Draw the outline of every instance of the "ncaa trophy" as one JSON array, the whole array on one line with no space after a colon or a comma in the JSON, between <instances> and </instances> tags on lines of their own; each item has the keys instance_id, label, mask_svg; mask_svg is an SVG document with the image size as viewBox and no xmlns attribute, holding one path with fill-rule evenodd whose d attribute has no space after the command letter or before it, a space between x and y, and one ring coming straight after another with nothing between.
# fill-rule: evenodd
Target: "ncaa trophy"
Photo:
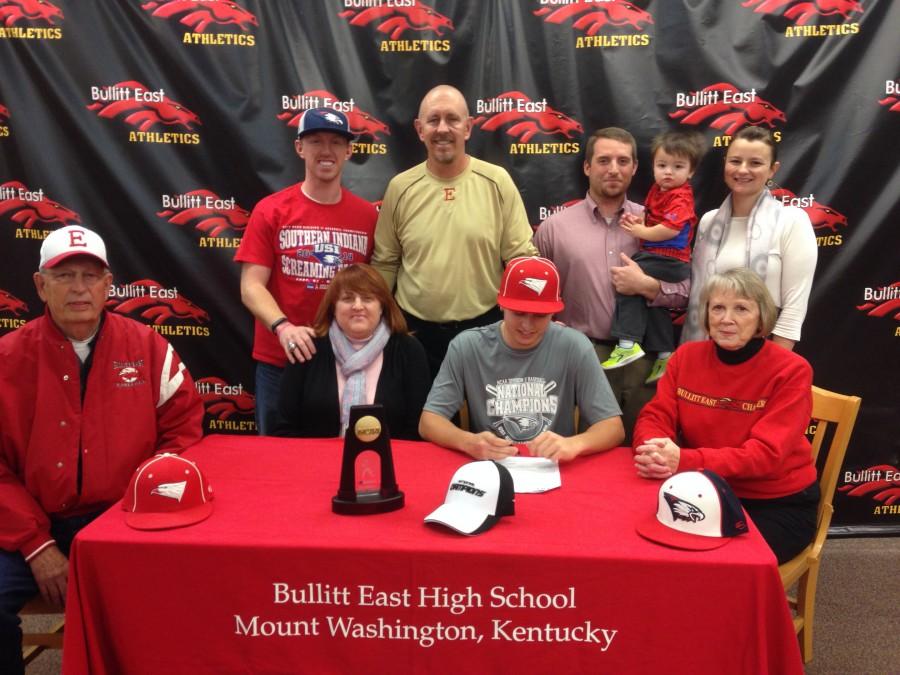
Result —
<instances>
[{"instance_id":1,"label":"ncaa trophy","mask_svg":"<svg viewBox=\"0 0 900 675\"><path fill-rule=\"evenodd\" d=\"M399 491L395 476L389 436L383 406L377 404L352 406L350 410L349 424L346 430L339 491L332 499L332 512L340 514L352 515L384 513L404 507L404 493Z\"/></svg>"}]
</instances>

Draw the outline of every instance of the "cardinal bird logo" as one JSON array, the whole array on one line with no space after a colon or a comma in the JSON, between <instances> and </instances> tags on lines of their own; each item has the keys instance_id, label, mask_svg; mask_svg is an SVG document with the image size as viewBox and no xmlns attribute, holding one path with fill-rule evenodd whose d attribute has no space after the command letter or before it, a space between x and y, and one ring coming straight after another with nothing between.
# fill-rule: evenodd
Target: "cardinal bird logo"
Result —
<instances>
[{"instance_id":1,"label":"cardinal bird logo","mask_svg":"<svg viewBox=\"0 0 900 675\"><path fill-rule=\"evenodd\" d=\"M166 2L151 1L140 6L144 10L150 12L152 16L166 19L180 15L185 15L178 21L196 33L203 33L211 25L236 25L244 32L250 31L250 26L259 26L256 16L231 0L204 0L200 2L193 0L171 0Z\"/></svg>"},{"instance_id":2,"label":"cardinal bird logo","mask_svg":"<svg viewBox=\"0 0 900 675\"><path fill-rule=\"evenodd\" d=\"M878 471L878 476L885 475L898 477L891 480L870 480L857 485L844 485L838 488L839 492L845 493L849 496L862 496L871 494L873 499L882 502L886 505L890 505L900 501L900 471L890 465L877 465L864 470L872 476Z\"/></svg>"},{"instance_id":3,"label":"cardinal bird logo","mask_svg":"<svg viewBox=\"0 0 900 675\"><path fill-rule=\"evenodd\" d=\"M168 209L157 212L157 216L164 218L170 223L181 226L193 222L195 228L204 234L214 238L229 230L242 233L248 223L250 212L236 205L228 208L216 208L203 206L174 209ZM192 198L197 197L199 203L215 203L224 201L215 193L206 189L199 189L188 192L186 196Z\"/></svg>"},{"instance_id":4,"label":"cardinal bird logo","mask_svg":"<svg viewBox=\"0 0 900 675\"><path fill-rule=\"evenodd\" d=\"M56 6L46 0L0 0L0 21L6 26L12 26L21 21L30 22L45 22L52 25L60 23L64 20L63 12Z\"/></svg>"},{"instance_id":5,"label":"cardinal bird logo","mask_svg":"<svg viewBox=\"0 0 900 675\"><path fill-rule=\"evenodd\" d=\"M847 220L845 216L831 207L812 200L811 204L800 206L808 215L815 230L829 230L833 233L837 232L839 228L843 228L847 226ZM772 189L772 195L785 204L785 200L795 199L798 197L791 191L784 188Z\"/></svg>"},{"instance_id":6,"label":"cardinal bird logo","mask_svg":"<svg viewBox=\"0 0 900 675\"><path fill-rule=\"evenodd\" d=\"M532 99L520 91L509 91L498 95L495 99L500 101L507 100L513 101L512 110L476 117L473 121L476 126L480 126L483 131L494 131L506 124L512 124L505 132L522 142L526 143L538 134L549 135L559 134L567 138L579 137L583 132L582 124L547 105L541 112L523 112L521 103L531 103Z\"/></svg>"},{"instance_id":7,"label":"cardinal bird logo","mask_svg":"<svg viewBox=\"0 0 900 675\"><path fill-rule=\"evenodd\" d=\"M889 95L884 98L879 100L879 104L883 106L887 106L890 111L895 112L900 112L900 97L893 95Z\"/></svg>"},{"instance_id":8,"label":"cardinal bird logo","mask_svg":"<svg viewBox=\"0 0 900 675\"><path fill-rule=\"evenodd\" d=\"M225 394L221 392L235 390L236 387L228 385L223 379L216 377L205 377L195 381L207 414L214 416L221 420L226 420L235 415L252 415L255 410L255 396L246 392L241 388L240 393Z\"/></svg>"},{"instance_id":9,"label":"cardinal bird logo","mask_svg":"<svg viewBox=\"0 0 900 675\"><path fill-rule=\"evenodd\" d=\"M776 121L787 122L784 113L773 105L758 96L754 96L751 102L710 103L693 109L683 108L669 114L671 119L680 119L681 124L690 125L697 125L709 119L711 128L723 130L724 134L731 135L744 126L759 126L764 124L773 129ZM733 85L728 83L717 83L703 88L700 93L711 92L738 94L743 93Z\"/></svg>"},{"instance_id":10,"label":"cardinal bird logo","mask_svg":"<svg viewBox=\"0 0 900 675\"><path fill-rule=\"evenodd\" d=\"M560 24L570 19L578 17L573 23L573 27L583 31L590 36L597 34L605 25L618 26L630 26L642 32L647 24L654 24L652 15L625 0L608 0L603 2L588 2L578 1L556 9L549 7L542 8L533 12L534 16L541 16L546 23Z\"/></svg>"},{"instance_id":11,"label":"cardinal bird logo","mask_svg":"<svg viewBox=\"0 0 900 675\"><path fill-rule=\"evenodd\" d=\"M417 0L411 6L380 6L357 10L353 9L340 12L338 16L349 20L349 24L355 26L365 26L375 23L378 31L389 36L390 40L399 40L407 31L418 32L432 32L443 38L444 31L454 31L452 20Z\"/></svg>"},{"instance_id":12,"label":"cardinal bird logo","mask_svg":"<svg viewBox=\"0 0 900 675\"><path fill-rule=\"evenodd\" d=\"M9 312L17 317L28 311L28 307L25 302L5 290L0 289L0 312Z\"/></svg>"},{"instance_id":13,"label":"cardinal bird logo","mask_svg":"<svg viewBox=\"0 0 900 675\"><path fill-rule=\"evenodd\" d=\"M360 139L366 136L370 137L373 141L377 141L381 138L380 134L391 135L389 126L371 114L355 106L352 110L345 112L351 132ZM296 129L304 111L298 112L282 112L275 117L285 122L288 126ZM338 97L326 90L313 90L300 95L305 98L315 98L322 101L338 101Z\"/></svg>"},{"instance_id":14,"label":"cardinal bird logo","mask_svg":"<svg viewBox=\"0 0 900 675\"><path fill-rule=\"evenodd\" d=\"M693 523L701 521L705 519L705 514L698 507L691 503L668 492L664 492L663 495L670 509L674 521L678 520L682 520Z\"/></svg>"},{"instance_id":15,"label":"cardinal bird logo","mask_svg":"<svg viewBox=\"0 0 900 675\"><path fill-rule=\"evenodd\" d=\"M161 101L145 100L137 100L132 97L108 103L96 102L87 106L87 109L94 111L101 117L111 119L123 114L125 115L125 122L145 132L157 125L170 126L181 126L188 130L193 130L192 124L201 125L201 121L197 115L179 103L163 96ZM148 87L136 81L123 81L112 86L116 89L150 91Z\"/></svg>"},{"instance_id":16,"label":"cardinal bird logo","mask_svg":"<svg viewBox=\"0 0 900 675\"><path fill-rule=\"evenodd\" d=\"M12 197L0 200L0 215L9 213L12 220L26 229L31 229L37 222L48 225L56 223L61 226L81 223L81 218L78 213L42 195L39 200L30 201L17 197ZM27 187L19 181L10 181L0 185L0 194L19 194L23 192L29 192Z\"/></svg>"},{"instance_id":17,"label":"cardinal bird logo","mask_svg":"<svg viewBox=\"0 0 900 675\"><path fill-rule=\"evenodd\" d=\"M123 300L112 298L107 301L106 308L121 314L138 313L143 319L152 320L153 325L161 325L172 319L190 320L199 324L209 322L209 317L207 313L182 295L178 294L174 297L166 297L170 292L154 280L143 279L131 283L131 287L144 289L140 297L136 297Z\"/></svg>"},{"instance_id":18,"label":"cardinal bird logo","mask_svg":"<svg viewBox=\"0 0 900 675\"><path fill-rule=\"evenodd\" d=\"M741 4L747 8L754 7L754 12L764 14L776 14L782 7L789 6L783 13L784 17L793 21L798 25L806 25L809 21L818 16L825 17L841 16L844 21L849 20L852 13L861 13L865 10L860 3L855 0L761 0L747 0Z\"/></svg>"},{"instance_id":19,"label":"cardinal bird logo","mask_svg":"<svg viewBox=\"0 0 900 675\"><path fill-rule=\"evenodd\" d=\"M865 312L868 316L877 317L882 317L887 316L896 311L893 315L893 319L900 320L900 281L899 281L881 289L887 299L880 301L869 301L855 307L859 310Z\"/></svg>"}]
</instances>

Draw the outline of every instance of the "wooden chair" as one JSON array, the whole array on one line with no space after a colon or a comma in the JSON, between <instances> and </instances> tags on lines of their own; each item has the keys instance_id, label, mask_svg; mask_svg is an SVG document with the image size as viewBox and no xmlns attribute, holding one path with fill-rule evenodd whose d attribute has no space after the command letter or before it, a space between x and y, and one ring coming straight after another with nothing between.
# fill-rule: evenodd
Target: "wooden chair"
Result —
<instances>
[{"instance_id":1,"label":"wooden chair","mask_svg":"<svg viewBox=\"0 0 900 675\"><path fill-rule=\"evenodd\" d=\"M467 400L464 400L462 406L458 412L459 418L459 427L465 431L470 431L469 416L468 409Z\"/></svg>"},{"instance_id":2,"label":"wooden chair","mask_svg":"<svg viewBox=\"0 0 900 675\"><path fill-rule=\"evenodd\" d=\"M58 607L47 604L40 595L38 595L28 602L19 613L20 616L33 615L61 615L53 623L47 632L33 633L23 632L23 659L26 666L36 658L46 649L63 649L63 633L65 621Z\"/></svg>"},{"instance_id":3,"label":"wooden chair","mask_svg":"<svg viewBox=\"0 0 900 675\"><path fill-rule=\"evenodd\" d=\"M839 394L812 386L813 401L812 418L817 422L812 441L813 461L817 460L829 427L834 426L831 441L826 450L826 460L819 480L821 493L817 517L817 529L813 542L794 558L778 567L786 590L797 584L797 598L788 597L789 604L795 612L794 625L800 641L801 654L805 664L812 660L814 604L819 566L822 550L834 510L832 503L837 481L861 402L860 397Z\"/></svg>"}]
</instances>

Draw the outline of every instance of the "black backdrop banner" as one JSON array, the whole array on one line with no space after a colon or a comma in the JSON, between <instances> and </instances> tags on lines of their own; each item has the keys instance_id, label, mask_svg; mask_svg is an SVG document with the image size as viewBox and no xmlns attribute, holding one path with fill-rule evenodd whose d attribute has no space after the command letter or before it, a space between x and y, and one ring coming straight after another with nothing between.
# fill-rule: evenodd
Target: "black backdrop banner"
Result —
<instances>
[{"instance_id":1,"label":"black backdrop banner","mask_svg":"<svg viewBox=\"0 0 900 675\"><path fill-rule=\"evenodd\" d=\"M79 222L98 231L108 243L115 280L109 308L150 324L173 343L194 376L206 406L206 432L254 433L250 317L239 302L239 266L231 261L254 204L264 196L300 179L301 165L291 146L299 114L321 104L346 111L359 138L344 184L377 205L391 176L425 158L412 124L421 96L436 83L451 83L465 92L475 123L468 151L508 168L521 191L532 224L583 195L587 186L581 170L584 139L594 128L625 126L639 139L641 166L629 196L641 202L651 182L648 143L663 130L685 125L703 132L710 148L694 179L699 213L717 207L727 192L721 177L723 152L734 132L750 123L771 127L780 145L779 196L807 210L816 230L820 256L800 352L814 364L816 385L864 398L836 497L835 527L855 531L900 532L900 441L897 344L900 337L900 238L895 220L900 184L896 152L900 123L900 4L886 0L593 0L429 0L0 0L0 333L9 332L43 311L31 280L42 239L55 228Z\"/></svg>"}]
</instances>

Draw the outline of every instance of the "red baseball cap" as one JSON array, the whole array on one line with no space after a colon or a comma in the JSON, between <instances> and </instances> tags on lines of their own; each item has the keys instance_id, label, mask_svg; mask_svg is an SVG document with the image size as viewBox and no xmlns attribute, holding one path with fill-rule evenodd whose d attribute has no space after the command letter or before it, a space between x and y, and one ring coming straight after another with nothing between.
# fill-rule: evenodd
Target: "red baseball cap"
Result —
<instances>
[{"instance_id":1,"label":"red baseball cap","mask_svg":"<svg viewBox=\"0 0 900 675\"><path fill-rule=\"evenodd\" d=\"M558 270L550 260L540 257L519 257L510 261L505 269L501 282L497 300L500 307L515 311L539 314L551 314L561 311L565 306L560 297L560 282Z\"/></svg>"},{"instance_id":2,"label":"red baseball cap","mask_svg":"<svg viewBox=\"0 0 900 675\"><path fill-rule=\"evenodd\" d=\"M146 460L136 469L122 503L123 509L127 512L125 518L127 524L135 529L150 530L175 528L190 525L206 519L212 512L213 490L195 463L175 454L163 453Z\"/></svg>"}]
</instances>

